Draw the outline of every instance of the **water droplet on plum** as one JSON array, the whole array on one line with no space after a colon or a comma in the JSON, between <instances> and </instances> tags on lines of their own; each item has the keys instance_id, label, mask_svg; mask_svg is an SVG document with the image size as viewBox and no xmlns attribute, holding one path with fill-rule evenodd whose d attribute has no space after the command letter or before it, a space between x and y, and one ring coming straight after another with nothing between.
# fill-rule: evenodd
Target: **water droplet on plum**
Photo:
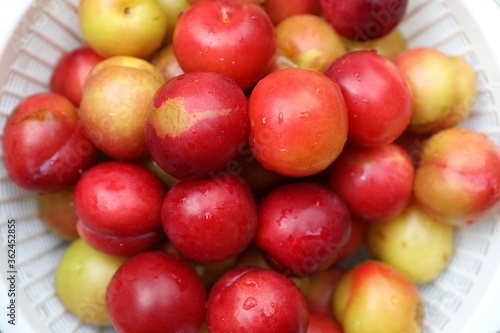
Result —
<instances>
[{"instance_id":1,"label":"water droplet on plum","mask_svg":"<svg viewBox=\"0 0 500 333\"><path fill-rule=\"evenodd\" d=\"M278 123L280 124L284 122L284 116L282 112L281 111L278 115Z\"/></svg>"},{"instance_id":2,"label":"water droplet on plum","mask_svg":"<svg viewBox=\"0 0 500 333\"><path fill-rule=\"evenodd\" d=\"M244 284L245 286L254 287L258 288L259 287L258 283L252 280L248 280L250 281L245 281Z\"/></svg>"},{"instance_id":3,"label":"water droplet on plum","mask_svg":"<svg viewBox=\"0 0 500 333\"><path fill-rule=\"evenodd\" d=\"M258 304L256 299L253 297L248 297L243 304L243 309L245 310L249 310L253 308Z\"/></svg>"},{"instance_id":4,"label":"water droplet on plum","mask_svg":"<svg viewBox=\"0 0 500 333\"><path fill-rule=\"evenodd\" d=\"M307 112L301 112L298 117L299 117L299 119L306 121L310 121L312 120L312 116L309 112L305 111Z\"/></svg>"}]
</instances>

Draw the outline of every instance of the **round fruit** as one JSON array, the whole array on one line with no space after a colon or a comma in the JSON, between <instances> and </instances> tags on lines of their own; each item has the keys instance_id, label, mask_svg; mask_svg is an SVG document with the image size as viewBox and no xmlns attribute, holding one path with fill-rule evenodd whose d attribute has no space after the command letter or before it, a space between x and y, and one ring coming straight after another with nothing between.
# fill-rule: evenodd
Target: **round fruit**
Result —
<instances>
[{"instance_id":1,"label":"round fruit","mask_svg":"<svg viewBox=\"0 0 500 333\"><path fill-rule=\"evenodd\" d=\"M342 35L352 40L359 41L366 41L383 37L395 29L404 17L408 4L408 0L320 0L322 12L328 22Z\"/></svg>"},{"instance_id":2,"label":"round fruit","mask_svg":"<svg viewBox=\"0 0 500 333\"><path fill-rule=\"evenodd\" d=\"M197 333L204 319L206 299L206 291L200 278L192 267L180 259L159 251L150 251L138 254L131 258L117 270L110 282L106 294L106 306L112 323L117 331L125 333L139 332L162 333L172 333L176 332Z\"/></svg>"},{"instance_id":3,"label":"round fruit","mask_svg":"<svg viewBox=\"0 0 500 333\"><path fill-rule=\"evenodd\" d=\"M183 181L173 186L168 192L163 203L162 214L163 227L169 239L182 254L191 259L198 262L221 262L242 252L250 243L254 237L257 227L257 209L254 199L250 190L240 177L228 175L227 176L195 181Z\"/></svg>"},{"instance_id":4,"label":"round fruit","mask_svg":"<svg viewBox=\"0 0 500 333\"><path fill-rule=\"evenodd\" d=\"M108 255L96 250L81 239L76 239L66 249L57 267L55 281L55 290L60 300L69 311L84 322L89 324L107 326L111 323L107 312L105 298L107 287L112 277L117 270L128 258Z\"/></svg>"},{"instance_id":5,"label":"round fruit","mask_svg":"<svg viewBox=\"0 0 500 333\"><path fill-rule=\"evenodd\" d=\"M253 267L245 267L231 270L220 278L210 291L207 304L207 312L206 319L209 332L232 332L237 333L250 332L259 333L272 332L276 333L297 332L305 333L308 321L308 311L305 299L300 290L292 281L277 272L265 269Z\"/></svg>"},{"instance_id":6,"label":"round fruit","mask_svg":"<svg viewBox=\"0 0 500 333\"><path fill-rule=\"evenodd\" d=\"M271 73L261 80L252 91L249 102L249 112L251 133L249 142L253 154L264 167L270 170L284 175L298 177L312 175L324 170L335 160L342 150L347 139L348 122L346 105L339 86L325 75L313 70L302 68L287 68Z\"/></svg>"},{"instance_id":7,"label":"round fruit","mask_svg":"<svg viewBox=\"0 0 500 333\"><path fill-rule=\"evenodd\" d=\"M327 269L337 260L341 251L348 239L351 229L351 218L347 207L340 197L329 188L313 183L299 182L278 187L263 198L259 207L259 224L255 241L272 267L286 275L304 277Z\"/></svg>"},{"instance_id":8,"label":"round fruit","mask_svg":"<svg viewBox=\"0 0 500 333\"><path fill-rule=\"evenodd\" d=\"M148 150L155 161L165 172L178 179L185 180L202 179L211 176L227 167L231 160L235 159L247 141L249 130L246 98L243 92L232 79L221 74L210 72L195 72L180 75L170 80L157 90L150 105L145 126L145 133Z\"/></svg>"},{"instance_id":9,"label":"round fruit","mask_svg":"<svg viewBox=\"0 0 500 333\"><path fill-rule=\"evenodd\" d=\"M101 251L112 255L129 256L148 249L158 243L164 236L161 221L161 208L167 189L163 182L150 171L144 167L130 162L116 161L111 161L98 164L84 173L75 188L74 201L76 211L79 219L77 226L80 236L86 240L90 245Z\"/></svg>"},{"instance_id":10,"label":"round fruit","mask_svg":"<svg viewBox=\"0 0 500 333\"><path fill-rule=\"evenodd\" d=\"M249 88L259 80L265 73L275 53L276 41L274 27L266 13L260 5L251 0L234 1L230 0L216 0L214 1L203 1L192 5L180 15L174 31L173 42L175 54L182 69L186 72L216 72L231 77L243 89Z\"/></svg>"}]
</instances>

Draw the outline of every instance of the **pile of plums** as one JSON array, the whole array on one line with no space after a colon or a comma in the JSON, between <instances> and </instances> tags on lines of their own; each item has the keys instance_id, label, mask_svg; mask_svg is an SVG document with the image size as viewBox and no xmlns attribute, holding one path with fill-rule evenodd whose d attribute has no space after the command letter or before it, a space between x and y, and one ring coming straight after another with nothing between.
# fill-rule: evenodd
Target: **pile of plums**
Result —
<instances>
[{"instance_id":1,"label":"pile of plums","mask_svg":"<svg viewBox=\"0 0 500 333\"><path fill-rule=\"evenodd\" d=\"M65 54L55 65L48 92L27 96L12 112L3 131L2 144L7 172L14 183L38 195L41 217L56 234L71 241L56 270L56 293L69 312L91 325L113 325L118 332L330 332L408 333L421 332L425 314L417 285L434 280L446 267L453 250L453 228L478 223L497 208L500 197L500 149L484 134L459 126L472 112L477 92L475 72L464 58L427 47L408 48L399 26L407 11L407 0L188 0L81 0L78 10L79 26L86 45Z\"/></svg>"}]
</instances>

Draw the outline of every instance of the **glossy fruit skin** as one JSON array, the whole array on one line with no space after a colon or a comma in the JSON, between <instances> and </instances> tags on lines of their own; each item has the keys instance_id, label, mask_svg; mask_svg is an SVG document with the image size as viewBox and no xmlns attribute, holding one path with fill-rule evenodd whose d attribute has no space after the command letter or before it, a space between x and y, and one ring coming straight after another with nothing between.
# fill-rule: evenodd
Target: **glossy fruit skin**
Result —
<instances>
[{"instance_id":1,"label":"glossy fruit skin","mask_svg":"<svg viewBox=\"0 0 500 333\"><path fill-rule=\"evenodd\" d=\"M275 271L254 267L242 267L234 269L223 275L213 287L208 296L206 320L209 332L232 332L236 333L251 332L258 333L271 332L280 333L288 332L305 333L308 321L308 311L304 296L295 284L286 277Z\"/></svg>"},{"instance_id":2,"label":"glossy fruit skin","mask_svg":"<svg viewBox=\"0 0 500 333\"><path fill-rule=\"evenodd\" d=\"M86 46L85 46L76 49L62 56L53 71L50 82L50 87L52 91L63 95L69 99L76 107L79 107L83 91L84 82L89 72L100 62L105 59L105 58L98 54L91 48Z\"/></svg>"},{"instance_id":3,"label":"glossy fruit skin","mask_svg":"<svg viewBox=\"0 0 500 333\"><path fill-rule=\"evenodd\" d=\"M206 292L200 277L196 274L195 270L184 261L168 254L158 251L149 251L135 255L119 268L111 280L106 293L106 305L112 324L119 332L128 333L142 332L161 333L177 332L196 333L201 326L205 314Z\"/></svg>"},{"instance_id":4,"label":"glossy fruit skin","mask_svg":"<svg viewBox=\"0 0 500 333\"><path fill-rule=\"evenodd\" d=\"M433 135L425 141L422 152L421 161L416 171L414 188L416 203L428 214L437 219L456 225L469 225L475 223L489 216L499 207L500 199L500 150L486 134L471 129L455 127L443 130Z\"/></svg>"},{"instance_id":5,"label":"glossy fruit skin","mask_svg":"<svg viewBox=\"0 0 500 333\"><path fill-rule=\"evenodd\" d=\"M345 102L339 86L322 73L304 68L288 68L271 73L260 80L251 93L249 101L250 135L249 143L252 153L265 168L284 175L295 177L310 176L326 169L340 153L347 139L348 121L347 110Z\"/></svg>"},{"instance_id":6,"label":"glossy fruit skin","mask_svg":"<svg viewBox=\"0 0 500 333\"><path fill-rule=\"evenodd\" d=\"M151 60L151 62L158 70L162 75L165 80L165 82L179 75L184 74L184 71L180 67L174 52L173 45L169 44L160 49Z\"/></svg>"},{"instance_id":7,"label":"glossy fruit skin","mask_svg":"<svg viewBox=\"0 0 500 333\"><path fill-rule=\"evenodd\" d=\"M88 170L76 185L74 197L75 208L79 219L77 227L81 236L92 246L105 253L122 256L130 256L150 248L160 241L164 235L161 224L161 206L167 191L166 185L146 168L134 163L121 161L110 161L101 163Z\"/></svg>"},{"instance_id":8,"label":"glossy fruit skin","mask_svg":"<svg viewBox=\"0 0 500 333\"><path fill-rule=\"evenodd\" d=\"M80 107L80 111L82 122L85 132L96 146L109 156L115 159L133 161L146 157L148 152L144 132L144 124L151 99L157 90L164 82L162 75L152 65L141 59L135 58L139 62L143 62L145 69L136 67L131 64L115 65L108 63L112 61L119 61L120 57L113 57L105 60L96 66L89 74L85 84ZM150 71L156 72L152 75Z\"/></svg>"},{"instance_id":9,"label":"glossy fruit skin","mask_svg":"<svg viewBox=\"0 0 500 333\"><path fill-rule=\"evenodd\" d=\"M375 333L397 333L401 332L418 333L422 331L423 317L423 305L419 290L416 285L405 275L393 267L375 260L367 260L350 269L341 279L333 296L333 314L346 333L370 332Z\"/></svg>"},{"instance_id":10,"label":"glossy fruit skin","mask_svg":"<svg viewBox=\"0 0 500 333\"><path fill-rule=\"evenodd\" d=\"M343 37L343 41L345 44L347 52L357 51L362 50L374 50L378 53L388 58L389 60L394 61L397 57L408 49L408 44L406 39L399 29L392 30L392 32L385 36L380 38L363 42L364 41L354 41Z\"/></svg>"},{"instance_id":11,"label":"glossy fruit skin","mask_svg":"<svg viewBox=\"0 0 500 333\"><path fill-rule=\"evenodd\" d=\"M380 55L375 52L362 50L351 52L337 59L325 72L327 76L340 85L347 107L349 118L349 141L355 144L363 146L376 146L390 143L396 140L405 130L410 123L412 112L412 98L410 89L405 78L396 66L385 57Z\"/></svg>"},{"instance_id":12,"label":"glossy fruit skin","mask_svg":"<svg viewBox=\"0 0 500 333\"><path fill-rule=\"evenodd\" d=\"M453 109L458 87L460 87L461 80L454 61L447 55L435 48L427 47L415 47L407 50L394 59L394 63L402 74L405 76L412 92L412 116L408 131L423 134L430 134L443 129L450 125L453 126L459 122L452 118L463 119L463 116L454 115Z\"/></svg>"},{"instance_id":13,"label":"glossy fruit skin","mask_svg":"<svg viewBox=\"0 0 500 333\"><path fill-rule=\"evenodd\" d=\"M351 210L352 224L350 236L347 243L342 249L340 255L338 259L340 261L345 260L356 254L357 251L364 245L366 238L367 228L368 226L366 222L362 220L358 217L352 214Z\"/></svg>"},{"instance_id":14,"label":"glossy fruit skin","mask_svg":"<svg viewBox=\"0 0 500 333\"><path fill-rule=\"evenodd\" d=\"M403 148L393 143L375 147L358 147L352 146L345 149L329 170L328 185L342 197L353 214L366 221L375 222L393 217L403 210L409 201L412 194L415 170L409 155Z\"/></svg>"},{"instance_id":15,"label":"glossy fruit skin","mask_svg":"<svg viewBox=\"0 0 500 333\"><path fill-rule=\"evenodd\" d=\"M147 116L145 127L146 144L151 155L158 165L166 172L177 179L190 180L207 178L226 168L229 162L238 156L239 150L247 141L249 130L249 123L247 111L247 101L243 92L232 79L221 74L210 72L194 72L180 75L172 79L159 88L153 97Z\"/></svg>"},{"instance_id":16,"label":"glossy fruit skin","mask_svg":"<svg viewBox=\"0 0 500 333\"><path fill-rule=\"evenodd\" d=\"M321 10L327 21L341 34L347 38L357 41L366 41L383 37L395 29L404 17L408 4L408 0L320 0Z\"/></svg>"},{"instance_id":17,"label":"glossy fruit skin","mask_svg":"<svg viewBox=\"0 0 500 333\"><path fill-rule=\"evenodd\" d=\"M162 221L165 232L170 240L180 252L190 259L199 262L221 262L242 252L250 243L253 239L257 229L257 207L251 191L240 177L228 175L223 177L192 181L183 181L173 186L166 195L162 208Z\"/></svg>"},{"instance_id":18,"label":"glossy fruit skin","mask_svg":"<svg viewBox=\"0 0 500 333\"><path fill-rule=\"evenodd\" d=\"M10 179L20 187L39 194L53 193L74 185L80 177L83 171L92 166L97 161L97 150L84 133L78 117L77 111L70 101L62 95L54 93L38 93L27 97L20 102L8 119L4 129L2 140L2 150L4 154L5 167Z\"/></svg>"},{"instance_id":19,"label":"glossy fruit skin","mask_svg":"<svg viewBox=\"0 0 500 333\"><path fill-rule=\"evenodd\" d=\"M74 187L69 187L67 188L53 193L37 196L38 209L40 217L50 230L60 237L67 240L72 240L79 237L76 226L77 222L77 217L74 206Z\"/></svg>"},{"instance_id":20,"label":"glossy fruit skin","mask_svg":"<svg viewBox=\"0 0 500 333\"><path fill-rule=\"evenodd\" d=\"M266 11L274 25L278 24L285 19L292 16L302 14L310 14L319 16L321 12L319 0L264 0L262 4L263 7Z\"/></svg>"},{"instance_id":21,"label":"glossy fruit skin","mask_svg":"<svg viewBox=\"0 0 500 333\"><path fill-rule=\"evenodd\" d=\"M57 295L67 309L78 318L88 324L102 326L107 326L111 324L106 308L105 296L108 285L117 269L129 258L112 256L103 253L90 246L82 239L78 238L71 242L65 251L58 264L55 276L55 288Z\"/></svg>"},{"instance_id":22,"label":"glossy fruit skin","mask_svg":"<svg viewBox=\"0 0 500 333\"><path fill-rule=\"evenodd\" d=\"M98 53L105 57L120 55L132 56L146 59L156 50L160 47L167 32L167 16L156 0L110 0L106 1L96 0L81 0L78 7L78 21L80 30L85 41Z\"/></svg>"},{"instance_id":23,"label":"glossy fruit skin","mask_svg":"<svg viewBox=\"0 0 500 333\"><path fill-rule=\"evenodd\" d=\"M339 34L322 18L316 15L308 14L300 14L287 18L275 27L277 42L277 54L284 56L300 67L307 68L319 71L323 71L335 60L346 53L345 47Z\"/></svg>"},{"instance_id":24,"label":"glossy fruit skin","mask_svg":"<svg viewBox=\"0 0 500 333\"><path fill-rule=\"evenodd\" d=\"M454 248L454 231L453 226L445 221L433 219L412 201L405 208L401 213L392 218L376 223L369 224L367 238L367 246L372 256L392 266L405 274L414 282L418 284L428 283L434 280L440 273L446 269Z\"/></svg>"},{"instance_id":25,"label":"glossy fruit skin","mask_svg":"<svg viewBox=\"0 0 500 333\"><path fill-rule=\"evenodd\" d=\"M250 0L235 1L229 0L217 0L215 1L206 1L194 4L181 14L174 31L173 40L175 54L182 69L186 72L204 71L215 72L231 77L243 89L247 89L257 82L265 73L275 53L276 41L273 24L261 6Z\"/></svg>"},{"instance_id":26,"label":"glossy fruit skin","mask_svg":"<svg viewBox=\"0 0 500 333\"><path fill-rule=\"evenodd\" d=\"M317 313L311 312L309 315L309 322L308 327L306 333L344 333L341 327L334 319L329 316Z\"/></svg>"},{"instance_id":27,"label":"glossy fruit skin","mask_svg":"<svg viewBox=\"0 0 500 333\"><path fill-rule=\"evenodd\" d=\"M326 316L332 316L332 301L333 295L338 284L343 275L345 274L346 270L335 265L333 267L325 271L317 273L306 278L309 283L306 290L304 292L307 302L309 311Z\"/></svg>"},{"instance_id":28,"label":"glossy fruit skin","mask_svg":"<svg viewBox=\"0 0 500 333\"><path fill-rule=\"evenodd\" d=\"M271 192L262 199L259 206L259 225L255 239L256 243L264 253L266 259L273 268L288 276L304 277L326 270L337 260L341 250L347 242L351 229L351 217L347 207L341 198L332 190L324 186L304 181L281 186Z\"/></svg>"}]
</instances>

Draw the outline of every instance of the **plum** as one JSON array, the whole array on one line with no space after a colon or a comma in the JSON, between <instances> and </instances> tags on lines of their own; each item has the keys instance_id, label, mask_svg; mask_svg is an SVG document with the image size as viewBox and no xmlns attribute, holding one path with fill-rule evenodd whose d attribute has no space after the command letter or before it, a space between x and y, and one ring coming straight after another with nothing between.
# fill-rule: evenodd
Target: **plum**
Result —
<instances>
[{"instance_id":1,"label":"plum","mask_svg":"<svg viewBox=\"0 0 500 333\"><path fill-rule=\"evenodd\" d=\"M374 146L392 143L405 131L410 122L412 115L412 97L410 88L405 78L399 69L387 58L373 51L360 50L348 53L336 60L325 70L325 74L335 82L339 84L347 106L349 121L349 129L348 136L351 143L363 146Z\"/></svg>"},{"instance_id":2,"label":"plum","mask_svg":"<svg viewBox=\"0 0 500 333\"><path fill-rule=\"evenodd\" d=\"M433 135L423 144L421 161L416 171L415 176L414 192L416 201L423 210L434 218L445 221L449 223L462 225L475 223L488 216L497 207L500 200L500 148L483 133L471 129L461 128L448 128Z\"/></svg>"},{"instance_id":3,"label":"plum","mask_svg":"<svg viewBox=\"0 0 500 333\"><path fill-rule=\"evenodd\" d=\"M161 225L161 207L167 191L167 186L150 171L144 167L134 163L122 161L110 161L97 164L82 175L75 188L74 203L78 218L77 229L81 237L98 250L111 255L130 256L153 247L165 236Z\"/></svg>"},{"instance_id":4,"label":"plum","mask_svg":"<svg viewBox=\"0 0 500 333\"><path fill-rule=\"evenodd\" d=\"M243 267L231 270L222 276L213 287L208 295L206 319L209 332L227 332L242 333L246 332L261 333L267 332L280 333L290 332L305 333L308 322L308 310L304 296L295 284L280 273L270 270L254 267Z\"/></svg>"},{"instance_id":5,"label":"plum","mask_svg":"<svg viewBox=\"0 0 500 333\"><path fill-rule=\"evenodd\" d=\"M309 312L309 322L308 327L306 333L344 333L340 325L330 316L320 314L313 312Z\"/></svg>"},{"instance_id":6,"label":"plum","mask_svg":"<svg viewBox=\"0 0 500 333\"><path fill-rule=\"evenodd\" d=\"M287 176L300 177L313 175L326 169L338 156L342 150L347 139L348 119L346 104L339 86L325 75L319 72L304 68L286 68L272 73L260 80L251 93L249 101L249 115L251 132L249 142L252 153L261 164L267 169Z\"/></svg>"},{"instance_id":7,"label":"plum","mask_svg":"<svg viewBox=\"0 0 500 333\"><path fill-rule=\"evenodd\" d=\"M366 41L383 37L393 31L399 24L405 15L408 4L408 0L320 0L321 10L326 19L339 33L345 37L355 41Z\"/></svg>"},{"instance_id":8,"label":"plum","mask_svg":"<svg viewBox=\"0 0 500 333\"><path fill-rule=\"evenodd\" d=\"M76 107L79 107L83 91L84 81L91 70L99 63L105 59L105 58L98 54L91 48L87 46L83 46L63 55L59 60L53 71L50 82L50 87L52 91L63 95L69 99Z\"/></svg>"},{"instance_id":9,"label":"plum","mask_svg":"<svg viewBox=\"0 0 500 333\"><path fill-rule=\"evenodd\" d=\"M374 147L361 147L351 146L345 149L329 170L328 185L342 197L353 214L366 221L378 221L393 217L401 211L409 201L412 194L415 169L409 156L403 148L393 143Z\"/></svg>"},{"instance_id":10,"label":"plum","mask_svg":"<svg viewBox=\"0 0 500 333\"><path fill-rule=\"evenodd\" d=\"M419 290L414 282L401 272L391 266L375 260L368 260L360 263L346 272L338 284L333 297L333 314L346 333L368 332L373 333L421 333L424 315L422 300Z\"/></svg>"},{"instance_id":11,"label":"plum","mask_svg":"<svg viewBox=\"0 0 500 333\"><path fill-rule=\"evenodd\" d=\"M364 221L351 213L352 221L351 228L351 232L348 240L346 244L342 249L338 259L338 261L342 261L347 259L354 255L365 243L368 224Z\"/></svg>"},{"instance_id":12,"label":"plum","mask_svg":"<svg viewBox=\"0 0 500 333\"><path fill-rule=\"evenodd\" d=\"M289 17L284 20L275 27L276 33L277 53L286 57L296 64L300 67L316 70L321 72L335 60L346 53L344 45L339 35L325 20L318 16L310 14L302 14Z\"/></svg>"},{"instance_id":13,"label":"plum","mask_svg":"<svg viewBox=\"0 0 500 333\"><path fill-rule=\"evenodd\" d=\"M430 282L434 279L446 268L453 249L453 226L448 223L434 219L420 209L415 203L411 201L401 213L394 217L381 222L368 225L367 244L372 256L394 267L405 274L417 284Z\"/></svg>"},{"instance_id":14,"label":"plum","mask_svg":"<svg viewBox=\"0 0 500 333\"><path fill-rule=\"evenodd\" d=\"M250 243L254 237L257 227L257 206L249 188L239 176L226 175L228 176L200 180L182 181L171 188L168 192L162 205L162 222L165 232L169 239L181 253L191 260L204 263L211 262L222 262L242 252Z\"/></svg>"},{"instance_id":15,"label":"plum","mask_svg":"<svg viewBox=\"0 0 500 333\"><path fill-rule=\"evenodd\" d=\"M475 74L472 68L463 58L456 56L449 56L434 48L428 47L416 47L405 51L394 60L395 64L407 79L411 88L413 97L412 116L408 130L417 133L430 134L443 129L456 126L469 115L477 94Z\"/></svg>"},{"instance_id":16,"label":"plum","mask_svg":"<svg viewBox=\"0 0 500 333\"><path fill-rule=\"evenodd\" d=\"M319 0L262 0L262 5L265 10L270 18L274 25L278 25L282 21L287 18L296 15L305 14L320 15L321 13L320 5Z\"/></svg>"},{"instance_id":17,"label":"plum","mask_svg":"<svg viewBox=\"0 0 500 333\"><path fill-rule=\"evenodd\" d=\"M106 307L113 325L118 332L129 333L135 332L168 333L180 332L191 333L196 333L201 326L205 315L206 293L203 283L193 268L181 259L159 251L148 251L137 254L131 258L118 269L109 283L106 293Z\"/></svg>"},{"instance_id":18,"label":"plum","mask_svg":"<svg viewBox=\"0 0 500 333\"><path fill-rule=\"evenodd\" d=\"M347 242L351 229L351 218L349 210L341 198L332 190L325 186L310 182L297 182L278 187L263 198L259 205L259 222L255 242L264 253L264 255L270 266L288 276L304 277L327 269L337 260L341 250Z\"/></svg>"},{"instance_id":19,"label":"plum","mask_svg":"<svg viewBox=\"0 0 500 333\"><path fill-rule=\"evenodd\" d=\"M67 240L72 240L79 237L76 226L77 222L77 217L74 205L74 186L62 190L44 195L37 196L37 200L40 217L50 230L60 237Z\"/></svg>"},{"instance_id":20,"label":"plum","mask_svg":"<svg viewBox=\"0 0 500 333\"><path fill-rule=\"evenodd\" d=\"M106 58L100 62L89 72L85 81L91 80L89 79L101 70L110 67L123 67L132 68L145 71L150 75L157 81L162 81L163 76L161 72L151 63L143 59L131 56L120 55ZM85 88L85 82L84 85Z\"/></svg>"},{"instance_id":21,"label":"plum","mask_svg":"<svg viewBox=\"0 0 500 333\"><path fill-rule=\"evenodd\" d=\"M247 109L247 100L241 88L230 78L221 74L210 72L194 72L180 75L170 80L160 87L154 95L146 117L145 132L147 148L155 162L166 172L177 179L186 180L202 179L212 175L225 168L231 161L237 157L241 146L247 142L249 131L249 123Z\"/></svg>"},{"instance_id":22,"label":"plum","mask_svg":"<svg viewBox=\"0 0 500 333\"><path fill-rule=\"evenodd\" d=\"M79 118L77 110L67 98L59 94L50 92L33 94L23 99L15 108L5 124L2 140L2 149L4 153L5 168L10 179L20 187L39 194L45 194L60 191L75 184L83 172L97 162L98 150L85 134Z\"/></svg>"},{"instance_id":23,"label":"plum","mask_svg":"<svg viewBox=\"0 0 500 333\"><path fill-rule=\"evenodd\" d=\"M81 119L85 132L97 147L112 158L122 160L137 160L148 155L144 131L144 125L150 101L156 91L164 82L163 78L159 72L151 76L151 70L156 71L154 66L138 58L134 61L122 60L114 58L109 58L95 67L89 75L85 83L80 108ZM143 65L134 65L138 62L146 63ZM119 65L120 60L126 63L123 65ZM147 67L144 70L141 66Z\"/></svg>"},{"instance_id":24,"label":"plum","mask_svg":"<svg viewBox=\"0 0 500 333\"><path fill-rule=\"evenodd\" d=\"M407 41L399 29L395 29L390 33L383 37L362 42L363 41L354 41L344 37L342 39L345 45L346 51L350 52L362 50L374 50L381 55L386 56L389 60L393 61L402 53L408 49Z\"/></svg>"},{"instance_id":25,"label":"plum","mask_svg":"<svg viewBox=\"0 0 500 333\"><path fill-rule=\"evenodd\" d=\"M120 55L125 55L143 58L147 58L160 47L166 35L168 26L167 15L156 0L149 0L133 1L129 0L121 1L82 0L78 2L78 27L85 42L100 54L105 57Z\"/></svg>"},{"instance_id":26,"label":"plum","mask_svg":"<svg viewBox=\"0 0 500 333\"><path fill-rule=\"evenodd\" d=\"M342 277L346 273L346 269L335 267L335 266L325 271L320 272L307 277L309 283L304 293L308 306L309 311L327 316L332 316L332 301L335 290Z\"/></svg>"},{"instance_id":27,"label":"plum","mask_svg":"<svg viewBox=\"0 0 500 333\"><path fill-rule=\"evenodd\" d=\"M106 290L113 276L118 269L129 258L108 255L101 252L88 245L82 238L73 241L66 249L58 264L55 275L55 290L57 295L68 311L87 324L102 326L109 326L111 322L106 307L106 299L105 301Z\"/></svg>"},{"instance_id":28,"label":"plum","mask_svg":"<svg viewBox=\"0 0 500 333\"><path fill-rule=\"evenodd\" d=\"M178 62L174 52L173 45L169 44L160 49L158 53L157 52L150 62L159 70L166 82L170 79L179 75L184 74L184 72L180 66Z\"/></svg>"},{"instance_id":29,"label":"plum","mask_svg":"<svg viewBox=\"0 0 500 333\"><path fill-rule=\"evenodd\" d=\"M257 81L263 77L275 53L276 47L276 40L274 27L269 17L260 5L251 0L215 0L213 1L203 1L193 4L180 15L173 36L173 42L174 51L180 66L186 73L195 72L215 72L231 78L243 89L251 88Z\"/></svg>"}]
</instances>

